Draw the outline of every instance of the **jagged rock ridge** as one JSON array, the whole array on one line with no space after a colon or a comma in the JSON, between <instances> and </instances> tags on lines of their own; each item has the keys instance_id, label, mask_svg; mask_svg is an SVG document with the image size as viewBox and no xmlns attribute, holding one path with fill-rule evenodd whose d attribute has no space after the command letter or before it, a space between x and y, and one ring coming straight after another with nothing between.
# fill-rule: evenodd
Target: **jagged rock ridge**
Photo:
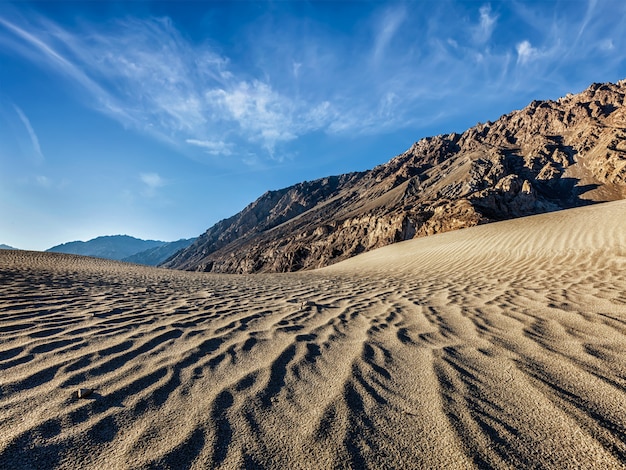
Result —
<instances>
[{"instance_id":1,"label":"jagged rock ridge","mask_svg":"<svg viewBox=\"0 0 626 470\"><path fill-rule=\"evenodd\" d=\"M594 84L580 94L567 96L556 101L534 101L525 108L503 116L496 121L477 125L461 134L455 133L422 139L404 153L369 171L325 178L266 193L238 214L213 226L192 244L169 259L163 266L172 268L229 273L284 272L323 267L363 252L395 242L484 223L626 197L626 79L614 84Z\"/></svg>"}]
</instances>

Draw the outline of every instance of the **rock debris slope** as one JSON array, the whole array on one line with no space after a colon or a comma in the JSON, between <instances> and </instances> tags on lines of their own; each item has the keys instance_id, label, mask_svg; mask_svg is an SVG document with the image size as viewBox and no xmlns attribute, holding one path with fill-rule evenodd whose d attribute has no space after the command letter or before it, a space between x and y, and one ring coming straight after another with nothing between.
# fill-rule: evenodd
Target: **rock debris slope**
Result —
<instances>
[{"instance_id":1,"label":"rock debris slope","mask_svg":"<svg viewBox=\"0 0 626 470\"><path fill-rule=\"evenodd\" d=\"M211 227L192 244L165 262L163 266L179 269L231 273L284 272L323 267L376 248L409 239L486 223L626 197L626 79L614 84L594 84L580 94L567 96L555 101L534 101L525 108L503 116L496 121L480 124L464 132L425 138L415 143L408 151L369 171L329 177L266 193L238 214Z\"/></svg>"}]
</instances>

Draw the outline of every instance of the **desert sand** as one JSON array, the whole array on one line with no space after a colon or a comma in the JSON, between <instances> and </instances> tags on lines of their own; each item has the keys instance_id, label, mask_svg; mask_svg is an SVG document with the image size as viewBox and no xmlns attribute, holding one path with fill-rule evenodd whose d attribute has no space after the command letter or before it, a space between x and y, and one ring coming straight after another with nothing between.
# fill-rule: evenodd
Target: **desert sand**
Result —
<instances>
[{"instance_id":1,"label":"desert sand","mask_svg":"<svg viewBox=\"0 0 626 470\"><path fill-rule=\"evenodd\" d=\"M626 468L626 200L460 230L392 245L318 271L291 274L236 276L180 272L52 253L0 251L0 469L69 468L117 469L140 468L599 468ZM77 390L94 391L78 399Z\"/></svg>"}]
</instances>

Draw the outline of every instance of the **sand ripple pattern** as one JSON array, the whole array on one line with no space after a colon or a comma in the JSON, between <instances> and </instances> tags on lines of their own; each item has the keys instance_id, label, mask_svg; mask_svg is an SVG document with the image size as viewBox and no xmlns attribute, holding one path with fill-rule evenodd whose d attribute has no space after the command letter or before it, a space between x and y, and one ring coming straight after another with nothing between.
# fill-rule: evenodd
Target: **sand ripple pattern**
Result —
<instances>
[{"instance_id":1,"label":"sand ripple pattern","mask_svg":"<svg viewBox=\"0 0 626 470\"><path fill-rule=\"evenodd\" d=\"M87 468L101 469L282 468L626 468L626 221L626 205L620 202L525 220L524 231L516 221L400 244L318 272L283 275L226 276L176 272L64 255L8 251L0 253L0 469ZM72 395L77 388L95 389L87 399L77 399Z\"/></svg>"}]
</instances>

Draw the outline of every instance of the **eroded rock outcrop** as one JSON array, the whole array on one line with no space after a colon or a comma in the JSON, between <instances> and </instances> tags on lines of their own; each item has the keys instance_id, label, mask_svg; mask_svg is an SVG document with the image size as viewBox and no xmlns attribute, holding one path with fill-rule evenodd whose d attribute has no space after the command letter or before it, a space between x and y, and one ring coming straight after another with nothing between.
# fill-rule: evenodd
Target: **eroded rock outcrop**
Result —
<instances>
[{"instance_id":1,"label":"eroded rock outcrop","mask_svg":"<svg viewBox=\"0 0 626 470\"><path fill-rule=\"evenodd\" d=\"M614 84L594 84L580 94L567 96L556 101L534 101L525 108L503 116L496 121L477 125L461 134L449 134L421 139L406 152L369 171L325 178L266 193L238 214L213 226L193 244L166 262L167 267L182 269L232 273L283 272L322 267L366 251L403 240L505 219L626 197L626 80Z\"/></svg>"}]
</instances>

